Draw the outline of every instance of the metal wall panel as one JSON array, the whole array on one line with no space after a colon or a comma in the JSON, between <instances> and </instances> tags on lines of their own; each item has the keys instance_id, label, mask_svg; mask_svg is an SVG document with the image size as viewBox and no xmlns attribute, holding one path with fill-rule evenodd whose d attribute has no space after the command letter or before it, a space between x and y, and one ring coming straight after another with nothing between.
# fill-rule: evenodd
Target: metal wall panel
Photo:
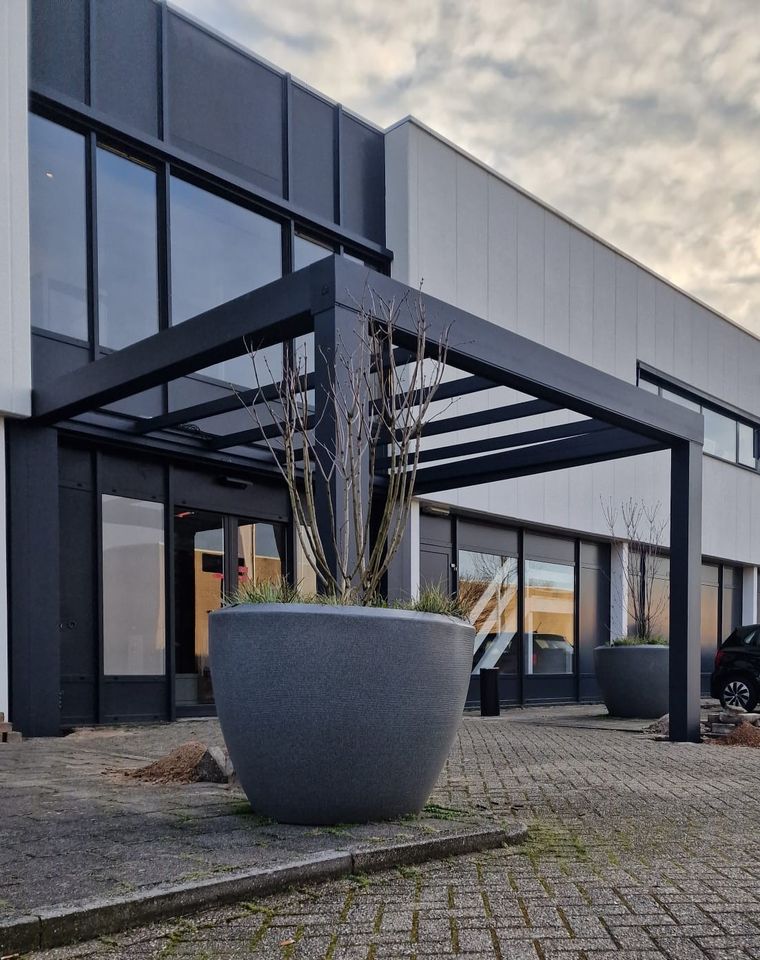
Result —
<instances>
[{"instance_id":1,"label":"metal wall panel","mask_svg":"<svg viewBox=\"0 0 760 960\"><path fill-rule=\"evenodd\" d=\"M394 211L387 244L408 251L393 267L394 275L414 286L424 277L425 291L478 314L482 264L471 266L456 238L460 219L487 260L487 318L635 383L638 360L683 379L698 388L760 417L757 372L760 367L760 341L712 312L452 146L414 120L406 120L389 131L389 208ZM472 491L449 491L434 498L458 506L470 505L501 517L604 535L610 534L601 507L602 498L618 502L632 495L669 505L669 455L651 455L559 472L548 479L505 481ZM760 563L760 476L705 456L703 460L704 486L703 544L704 554L746 564ZM459 192L459 183L475 183L480 177L487 185L487 210L475 230L472 188ZM565 266L563 232L569 237L569 266ZM568 274L567 308L565 307L565 270Z\"/></svg>"},{"instance_id":2,"label":"metal wall panel","mask_svg":"<svg viewBox=\"0 0 760 960\"><path fill-rule=\"evenodd\" d=\"M94 48L92 52L93 86L93 106L123 123L154 136L158 134L159 46L159 21L160 9L154 0L96 0L93 6L94 20Z\"/></svg>"},{"instance_id":3,"label":"metal wall panel","mask_svg":"<svg viewBox=\"0 0 760 960\"><path fill-rule=\"evenodd\" d=\"M382 133L372 129L350 116L341 114L340 143L342 225L355 233L381 243L385 241L385 195L384 142Z\"/></svg>"},{"instance_id":4,"label":"metal wall panel","mask_svg":"<svg viewBox=\"0 0 760 960\"><path fill-rule=\"evenodd\" d=\"M84 103L87 96L87 0L31 0L31 44L31 78L33 83L42 85Z\"/></svg>"},{"instance_id":5,"label":"metal wall panel","mask_svg":"<svg viewBox=\"0 0 760 960\"><path fill-rule=\"evenodd\" d=\"M175 145L215 165L276 195L283 195L283 82L282 77L175 14L168 13L168 45L169 139Z\"/></svg>"},{"instance_id":6,"label":"metal wall panel","mask_svg":"<svg viewBox=\"0 0 760 960\"><path fill-rule=\"evenodd\" d=\"M488 182L482 172L460 157L456 169L456 183L459 211L456 234L456 279L458 300L472 304L472 312L484 317L488 309L488 237L482 226L488 221Z\"/></svg>"},{"instance_id":7,"label":"metal wall panel","mask_svg":"<svg viewBox=\"0 0 760 960\"><path fill-rule=\"evenodd\" d=\"M311 210L327 220L333 220L335 212L335 171L334 167L335 129L335 108L297 84L291 86L290 163L290 199L296 204Z\"/></svg>"}]
</instances>

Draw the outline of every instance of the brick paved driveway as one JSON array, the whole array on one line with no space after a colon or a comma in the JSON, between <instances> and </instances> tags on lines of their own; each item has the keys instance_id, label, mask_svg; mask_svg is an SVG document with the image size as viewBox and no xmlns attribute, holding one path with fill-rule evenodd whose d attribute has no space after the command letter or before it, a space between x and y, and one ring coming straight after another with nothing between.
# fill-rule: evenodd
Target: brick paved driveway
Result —
<instances>
[{"instance_id":1,"label":"brick paved driveway","mask_svg":"<svg viewBox=\"0 0 760 960\"><path fill-rule=\"evenodd\" d=\"M519 711L497 720L466 719L434 799L442 806L482 810L494 818L514 813L530 825L530 840L522 847L330 884L219 910L43 955L52 957L186 958L247 957L334 960L450 957L549 960L619 960L760 958L760 750L657 743L632 730L598 722L578 708L564 711Z\"/></svg>"}]
</instances>

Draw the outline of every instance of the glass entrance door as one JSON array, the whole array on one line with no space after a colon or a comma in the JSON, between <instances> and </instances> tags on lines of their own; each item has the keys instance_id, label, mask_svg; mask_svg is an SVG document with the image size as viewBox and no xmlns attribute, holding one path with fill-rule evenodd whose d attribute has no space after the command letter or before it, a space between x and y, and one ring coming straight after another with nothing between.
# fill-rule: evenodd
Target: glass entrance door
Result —
<instances>
[{"instance_id":1,"label":"glass entrance door","mask_svg":"<svg viewBox=\"0 0 760 960\"><path fill-rule=\"evenodd\" d=\"M174 639L175 651L175 694L177 710L213 704L213 696L208 651L208 614L222 606L225 593L225 519L223 515L206 511L183 509L174 512L174 582L175 604Z\"/></svg>"},{"instance_id":2,"label":"glass entrance door","mask_svg":"<svg viewBox=\"0 0 760 960\"><path fill-rule=\"evenodd\" d=\"M286 545L286 525L252 521L214 512L184 508L174 510L174 603L175 701L178 714L208 713L213 709L214 698L209 660L208 615L223 605L226 596L231 595L246 581L257 583L278 580L285 575Z\"/></svg>"}]
</instances>

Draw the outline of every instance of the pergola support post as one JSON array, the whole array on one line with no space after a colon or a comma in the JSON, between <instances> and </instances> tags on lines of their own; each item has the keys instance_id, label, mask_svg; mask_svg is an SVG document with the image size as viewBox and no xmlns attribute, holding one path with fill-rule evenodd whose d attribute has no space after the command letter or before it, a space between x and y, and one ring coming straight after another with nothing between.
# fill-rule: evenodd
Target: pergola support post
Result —
<instances>
[{"instance_id":1,"label":"pergola support post","mask_svg":"<svg viewBox=\"0 0 760 960\"><path fill-rule=\"evenodd\" d=\"M700 655L701 569L702 475L702 445L693 441L682 441L671 447L671 494L670 539L671 560L670 581L669 705L671 742L700 742Z\"/></svg>"}]
</instances>

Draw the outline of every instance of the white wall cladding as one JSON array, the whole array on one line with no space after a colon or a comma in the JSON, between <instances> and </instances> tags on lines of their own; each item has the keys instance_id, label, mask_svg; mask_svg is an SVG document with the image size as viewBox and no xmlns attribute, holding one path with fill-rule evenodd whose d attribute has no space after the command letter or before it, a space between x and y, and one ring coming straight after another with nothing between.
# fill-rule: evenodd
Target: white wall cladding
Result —
<instances>
[{"instance_id":1,"label":"white wall cladding","mask_svg":"<svg viewBox=\"0 0 760 960\"><path fill-rule=\"evenodd\" d=\"M31 392L29 278L29 263L27 121L28 88L27 73L27 0L4 0L0 5L0 413L24 415L29 413Z\"/></svg>"},{"instance_id":2,"label":"white wall cladding","mask_svg":"<svg viewBox=\"0 0 760 960\"><path fill-rule=\"evenodd\" d=\"M681 292L461 152L411 118L390 129L386 136L387 245L394 251L393 276L431 294L628 381L635 382L637 359L755 415L760 415L760 341ZM633 495L669 504L669 458L666 452L439 494L432 499L511 518L604 535L608 532L600 501L610 497L616 502ZM760 563L760 477L738 467L704 457L704 554L741 563ZM507 403L508 391L493 391L460 399L451 414ZM506 431L497 425L486 430L493 436Z\"/></svg>"}]
</instances>

